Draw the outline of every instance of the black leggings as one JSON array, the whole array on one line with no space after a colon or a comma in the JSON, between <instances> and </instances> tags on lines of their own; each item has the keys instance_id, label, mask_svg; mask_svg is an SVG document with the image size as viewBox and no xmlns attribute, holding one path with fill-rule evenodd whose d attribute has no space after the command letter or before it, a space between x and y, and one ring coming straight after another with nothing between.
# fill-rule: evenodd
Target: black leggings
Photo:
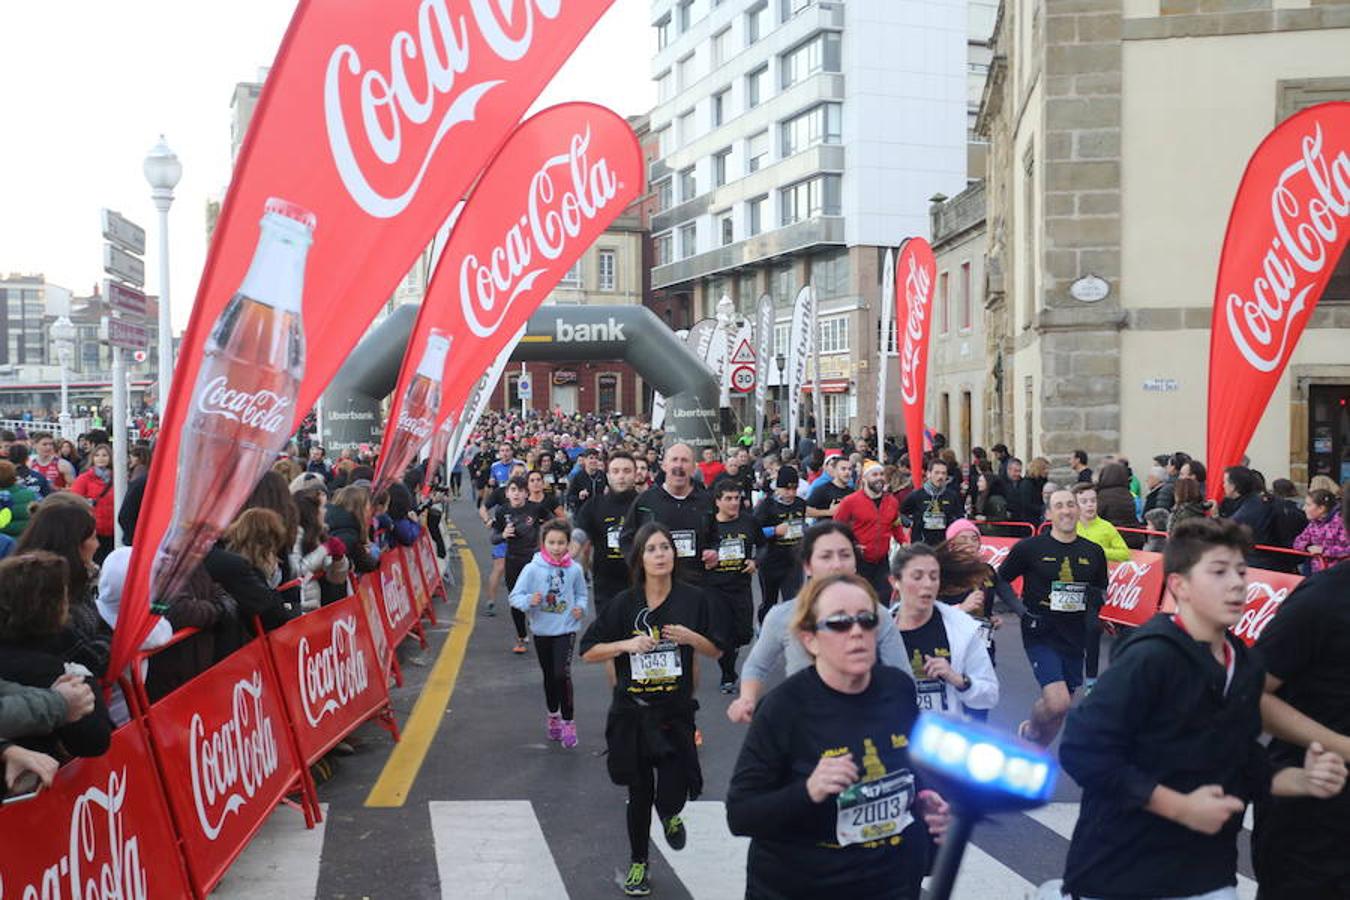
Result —
<instances>
[{"instance_id":1,"label":"black leggings","mask_svg":"<svg viewBox=\"0 0 1350 900\"><path fill-rule=\"evenodd\" d=\"M647 862L649 853L649 837L653 805L662 820L678 814L683 809L689 789L684 768L677 756L672 755L657 761L645 761L640 767L637 783L629 785L629 796L627 806L627 822L632 862Z\"/></svg>"},{"instance_id":2,"label":"black leggings","mask_svg":"<svg viewBox=\"0 0 1350 900\"><path fill-rule=\"evenodd\" d=\"M433 504L428 510L428 517L427 526L435 547L437 557L442 559L446 558L446 550L441 531L442 514L437 504Z\"/></svg>"},{"instance_id":3,"label":"black leggings","mask_svg":"<svg viewBox=\"0 0 1350 900\"><path fill-rule=\"evenodd\" d=\"M1088 679L1097 679L1099 671L1101 641L1103 631L1101 622L1098 616L1098 611L1089 607L1085 624L1085 674Z\"/></svg>"},{"instance_id":4,"label":"black leggings","mask_svg":"<svg viewBox=\"0 0 1350 900\"><path fill-rule=\"evenodd\" d=\"M551 714L561 712L562 719L570 721L574 718L573 697L573 685L570 669L575 638L575 634L569 633L555 636L535 636L535 647L542 672L547 710Z\"/></svg>"},{"instance_id":5,"label":"black leggings","mask_svg":"<svg viewBox=\"0 0 1350 900\"><path fill-rule=\"evenodd\" d=\"M505 559L504 573L508 596L514 588L520 574L528 563L529 559L516 559L509 556ZM509 607L517 638L521 640L525 639L527 635L527 619L524 612L513 607Z\"/></svg>"},{"instance_id":6,"label":"black leggings","mask_svg":"<svg viewBox=\"0 0 1350 900\"><path fill-rule=\"evenodd\" d=\"M794 598L801 586L803 573L801 567L790 561L786 563L769 564L759 570L762 590L761 604L758 613L758 620L762 623L769 610L778 602L780 592L784 600Z\"/></svg>"},{"instance_id":7,"label":"black leggings","mask_svg":"<svg viewBox=\"0 0 1350 900\"><path fill-rule=\"evenodd\" d=\"M462 485L462 472L458 472L452 471L450 475L449 485L454 495L458 498Z\"/></svg>"}]
</instances>

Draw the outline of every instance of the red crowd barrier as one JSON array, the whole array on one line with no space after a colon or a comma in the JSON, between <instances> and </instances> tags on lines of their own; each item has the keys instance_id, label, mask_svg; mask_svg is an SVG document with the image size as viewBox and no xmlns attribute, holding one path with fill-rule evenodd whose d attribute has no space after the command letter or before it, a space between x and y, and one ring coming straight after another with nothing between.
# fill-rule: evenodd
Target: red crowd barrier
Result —
<instances>
[{"instance_id":1,"label":"red crowd barrier","mask_svg":"<svg viewBox=\"0 0 1350 900\"><path fill-rule=\"evenodd\" d=\"M109 751L101 757L76 761L61 768L50 790L0 808L0 841L5 858L0 897L191 897L204 900L279 803L299 804L310 828L320 820L319 805L308 767L364 722L374 719L398 739L398 728L389 706L389 673L398 673L394 647L412 633L426 646L419 620L423 613L434 617L433 598L446 595L427 533L414 546L384 553L379 571L355 580L351 595L259 637L151 705L140 673L151 652L139 655L131 667L134 678L123 685L133 719L115 732ZM176 634L168 647L197 633L188 628Z\"/></svg>"}]
</instances>

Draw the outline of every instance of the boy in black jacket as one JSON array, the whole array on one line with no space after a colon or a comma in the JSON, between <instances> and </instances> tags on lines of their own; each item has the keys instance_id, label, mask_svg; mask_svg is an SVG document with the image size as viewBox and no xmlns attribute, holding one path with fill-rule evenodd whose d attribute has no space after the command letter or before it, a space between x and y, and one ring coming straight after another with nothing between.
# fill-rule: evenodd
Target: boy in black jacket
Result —
<instances>
[{"instance_id":1,"label":"boy in black jacket","mask_svg":"<svg viewBox=\"0 0 1350 900\"><path fill-rule=\"evenodd\" d=\"M1237 837L1246 803L1274 795L1332 798L1345 786L1345 761L1313 743L1300 768L1288 767L1273 775L1265 750L1258 742L1262 729L1260 706L1265 674L1260 661L1227 630L1239 621L1245 605L1247 532L1237 523L1197 518L1178 525L1163 554L1167 588L1177 600L1177 615L1158 615L1125 640L1094 691L1068 717L1060 753L1063 768L1083 787L1083 801L1066 862L1064 892L1074 898L1236 898Z\"/></svg>"}]
</instances>

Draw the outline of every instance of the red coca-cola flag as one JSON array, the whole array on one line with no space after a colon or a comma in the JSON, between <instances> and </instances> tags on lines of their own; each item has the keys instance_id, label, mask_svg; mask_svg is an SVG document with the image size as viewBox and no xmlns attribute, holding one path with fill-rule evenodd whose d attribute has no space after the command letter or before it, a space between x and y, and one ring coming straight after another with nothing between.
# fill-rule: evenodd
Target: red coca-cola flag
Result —
<instances>
[{"instance_id":1,"label":"red coca-cola flag","mask_svg":"<svg viewBox=\"0 0 1350 900\"><path fill-rule=\"evenodd\" d=\"M405 355L388 420L397 435L416 434L416 441L396 436L400 454L382 454L378 483L393 481L439 424L462 409L477 380L566 273L640 191L644 182L641 149L625 119L599 105L577 102L546 108L519 126L483 174L466 203L434 271ZM417 366L435 333L450 336L438 405L432 405Z\"/></svg>"},{"instance_id":2,"label":"red coca-cola flag","mask_svg":"<svg viewBox=\"0 0 1350 900\"><path fill-rule=\"evenodd\" d=\"M899 337L900 394L906 429L908 453L916 484L922 480L924 415L932 303L936 276L936 261L930 244L924 238L908 238L901 244L896 266L897 324L900 328Z\"/></svg>"},{"instance_id":3,"label":"red coca-cola flag","mask_svg":"<svg viewBox=\"0 0 1350 900\"><path fill-rule=\"evenodd\" d=\"M1340 102L1310 106L1283 122L1263 140L1249 162L1235 198L1220 259L1211 326L1208 409L1207 462L1213 475L1207 484L1211 500L1222 497L1222 470L1239 462L1304 329L1350 239L1350 103Z\"/></svg>"},{"instance_id":4,"label":"red coca-cola flag","mask_svg":"<svg viewBox=\"0 0 1350 900\"><path fill-rule=\"evenodd\" d=\"M240 506L389 295L511 129L612 0L565 4L543 0L301 0L272 67L247 134L211 245L176 371L139 519L124 601L113 644L110 677L121 671L152 625L147 597L163 598L182 582Z\"/></svg>"}]
</instances>

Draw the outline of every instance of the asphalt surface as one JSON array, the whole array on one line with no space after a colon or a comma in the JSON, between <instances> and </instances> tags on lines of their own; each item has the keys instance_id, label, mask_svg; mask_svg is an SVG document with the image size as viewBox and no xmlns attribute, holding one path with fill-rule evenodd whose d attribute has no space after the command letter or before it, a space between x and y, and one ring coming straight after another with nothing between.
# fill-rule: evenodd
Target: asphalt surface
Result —
<instances>
[{"instance_id":1,"label":"asphalt surface","mask_svg":"<svg viewBox=\"0 0 1350 900\"><path fill-rule=\"evenodd\" d=\"M325 898L449 898L463 894L455 883L441 883L430 804L446 801L529 801L550 854L562 881L566 894L574 898L620 897L615 882L628 860L624 815L625 791L608 780L603 757L603 725L610 697L603 667L575 661L573 669L580 745L571 751L546 740L541 677L534 654L512 654L513 631L502 593L497 596L497 617L483 615L491 563L487 535L467 498L450 506L450 603L438 605L439 625L428 630L429 647L423 650L410 638L399 650L406 686L393 692L393 703L400 722L404 723L443 644L456 617L464 573L456 552L464 546L476 559L484 582L464 662L454 691L407 801L399 809L366 808L366 798L389 756L392 742L385 732L368 724L355 734L356 754L340 759L338 775L318 789L328 811L314 896ZM1065 818L1070 829L1079 792L1071 780L1061 776L1054 796L1061 816L1049 826L1025 814L1001 816L979 824L962 873L970 870L969 883L984 878L980 891L958 890L957 897L1027 897L1029 887L1060 876L1068 845ZM724 716L730 697L719 694L716 667L704 665L698 693L706 801L722 801L745 730ZM1026 715L1037 692L1015 625L996 633L1001 699L990 722L1011 732ZM672 852L654 843L651 859L654 896L685 899L693 896L662 854ZM998 886L999 872L1008 872L1007 889ZM1243 836L1243 869L1250 875ZM519 896L506 889L491 896Z\"/></svg>"}]
</instances>

